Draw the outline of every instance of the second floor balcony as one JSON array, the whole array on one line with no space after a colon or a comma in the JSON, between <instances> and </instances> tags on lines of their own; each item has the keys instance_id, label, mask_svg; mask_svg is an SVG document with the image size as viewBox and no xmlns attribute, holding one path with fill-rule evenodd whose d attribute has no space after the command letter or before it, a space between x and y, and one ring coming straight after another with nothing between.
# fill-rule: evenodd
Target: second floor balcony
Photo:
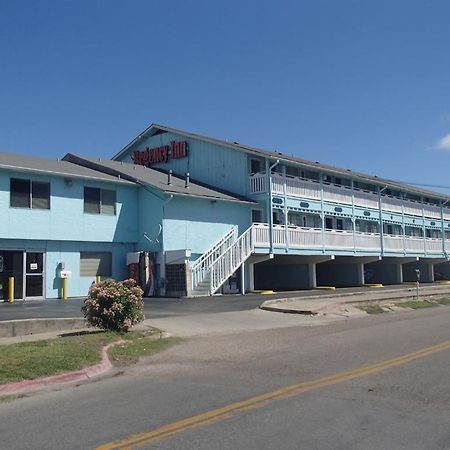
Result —
<instances>
[{"instance_id":1,"label":"second floor balcony","mask_svg":"<svg viewBox=\"0 0 450 450\"><path fill-rule=\"evenodd\" d=\"M321 200L328 202L347 205L353 205L365 208L379 209L381 199L381 210L419 217L426 217L441 220L442 216L446 220L450 220L450 208L445 207L441 210L440 206L432 204L417 202L403 198L395 197L340 185L333 184L309 179L305 179L276 173L271 173L272 194L285 195L306 199ZM250 176L250 193L255 194L268 192L268 178L266 173L258 173Z\"/></svg>"},{"instance_id":2,"label":"second floor balcony","mask_svg":"<svg viewBox=\"0 0 450 450\"><path fill-rule=\"evenodd\" d=\"M333 230L317 228L312 228L277 225L273 225L272 234L273 250L280 251L301 250L327 253L340 252L347 254L373 254L381 256L387 254L402 256L446 257L450 252L450 239L392 235L376 233L367 233L355 231ZM262 223L253 224L253 238L255 247L265 251L270 245L270 225Z\"/></svg>"}]
</instances>

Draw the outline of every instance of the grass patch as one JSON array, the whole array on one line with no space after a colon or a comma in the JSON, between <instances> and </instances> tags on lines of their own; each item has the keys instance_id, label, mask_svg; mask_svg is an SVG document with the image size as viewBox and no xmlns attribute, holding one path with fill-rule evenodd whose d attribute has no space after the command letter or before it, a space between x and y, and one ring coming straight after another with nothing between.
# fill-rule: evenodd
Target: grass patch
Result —
<instances>
[{"instance_id":1,"label":"grass patch","mask_svg":"<svg viewBox=\"0 0 450 450\"><path fill-rule=\"evenodd\" d=\"M170 346L180 342L180 338L164 338L150 339L142 333L142 336L135 336L135 338L124 343L116 346L109 349L108 354L112 363L116 366L122 367L128 365L136 363L140 357L149 356Z\"/></svg>"},{"instance_id":2,"label":"grass patch","mask_svg":"<svg viewBox=\"0 0 450 450\"><path fill-rule=\"evenodd\" d=\"M381 306L377 305L366 305L364 306L359 306L358 308L364 311L368 314L381 314L386 312Z\"/></svg>"},{"instance_id":3,"label":"grass patch","mask_svg":"<svg viewBox=\"0 0 450 450\"><path fill-rule=\"evenodd\" d=\"M437 299L436 302L441 305L450 305L450 298L444 298L440 299Z\"/></svg>"},{"instance_id":4,"label":"grass patch","mask_svg":"<svg viewBox=\"0 0 450 450\"><path fill-rule=\"evenodd\" d=\"M115 356L122 366L136 361L139 357L151 354L175 342L175 339L160 339L153 341L149 340L150 332L131 332L122 334L110 332L102 332L67 336L51 339L0 346L0 384L32 379L64 373L84 368L99 362L101 358L101 349L104 345L122 339L128 342Z\"/></svg>"},{"instance_id":5,"label":"grass patch","mask_svg":"<svg viewBox=\"0 0 450 450\"><path fill-rule=\"evenodd\" d=\"M420 309L432 307L437 306L437 302L424 301L416 300L412 300L410 301L396 303L396 306L406 308L416 309Z\"/></svg>"}]
</instances>

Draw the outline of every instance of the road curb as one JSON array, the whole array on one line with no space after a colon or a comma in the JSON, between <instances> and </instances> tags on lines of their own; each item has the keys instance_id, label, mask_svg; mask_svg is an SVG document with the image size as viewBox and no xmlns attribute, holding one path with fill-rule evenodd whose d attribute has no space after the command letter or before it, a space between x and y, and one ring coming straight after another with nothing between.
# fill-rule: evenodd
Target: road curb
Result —
<instances>
[{"instance_id":1,"label":"road curb","mask_svg":"<svg viewBox=\"0 0 450 450\"><path fill-rule=\"evenodd\" d=\"M325 310L343 306L344 305L354 305L360 303L366 303L392 301L396 300L399 301L407 299L412 295L415 296L415 288L409 288L401 290L388 290L383 292L377 291L375 298L367 298L355 299L355 295L366 295L360 293L358 294L352 293L347 300L343 301L343 297L348 295L342 294L333 296L312 296L305 298L289 298L270 300L265 301L260 305L259 309L272 312L296 314L309 315L313 316L319 314ZM421 294L421 298L427 298L439 295L450 294L450 290L448 286L443 288L441 286L437 287L428 286L424 288ZM329 302L318 307L301 305L312 300L313 301L324 300ZM293 306L294 302L298 302L298 307ZM283 308L283 303L289 304ZM337 301L331 301L334 297Z\"/></svg>"},{"instance_id":2,"label":"road curb","mask_svg":"<svg viewBox=\"0 0 450 450\"><path fill-rule=\"evenodd\" d=\"M35 318L31 319L20 319L16 320L0 321L0 338L4 338L24 336L52 332L78 330L86 328L87 324L85 318Z\"/></svg>"},{"instance_id":3,"label":"road curb","mask_svg":"<svg viewBox=\"0 0 450 450\"><path fill-rule=\"evenodd\" d=\"M32 380L27 380L0 385L0 396L24 394L26 393L35 392L57 384L74 383L72 382L86 381L104 374L108 372L113 367L107 355L108 348L124 343L126 341L120 340L103 347L101 351L101 361L96 364L79 370L52 376L44 377Z\"/></svg>"}]
</instances>

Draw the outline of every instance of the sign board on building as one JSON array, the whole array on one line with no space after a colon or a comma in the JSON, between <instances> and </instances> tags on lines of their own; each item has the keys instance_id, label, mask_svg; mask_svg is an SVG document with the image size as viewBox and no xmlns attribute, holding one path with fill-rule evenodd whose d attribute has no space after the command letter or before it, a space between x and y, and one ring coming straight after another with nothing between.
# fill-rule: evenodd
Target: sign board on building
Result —
<instances>
[{"instance_id":1,"label":"sign board on building","mask_svg":"<svg viewBox=\"0 0 450 450\"><path fill-rule=\"evenodd\" d=\"M145 151L140 151L138 150L134 151L132 157L134 164L141 165L148 167L155 164L166 163L171 159L178 159L187 157L188 145L186 141L172 141L169 145L165 145L154 148L149 148L147 147Z\"/></svg>"}]
</instances>

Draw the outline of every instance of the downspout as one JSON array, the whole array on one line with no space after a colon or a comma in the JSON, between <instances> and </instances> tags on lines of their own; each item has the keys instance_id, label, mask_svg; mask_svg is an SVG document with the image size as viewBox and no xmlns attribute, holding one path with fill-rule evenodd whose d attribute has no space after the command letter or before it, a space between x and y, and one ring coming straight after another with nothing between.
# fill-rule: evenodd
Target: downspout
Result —
<instances>
[{"instance_id":1,"label":"downspout","mask_svg":"<svg viewBox=\"0 0 450 450\"><path fill-rule=\"evenodd\" d=\"M325 223L324 202L324 198L323 177L323 172L319 172L320 192L320 198L321 220L321 227L322 249L322 253L325 253Z\"/></svg>"},{"instance_id":2,"label":"downspout","mask_svg":"<svg viewBox=\"0 0 450 450\"><path fill-rule=\"evenodd\" d=\"M170 194L168 198L163 202L161 207L162 211L162 235L161 252L162 260L160 263L160 278L166 280L166 272L165 274L166 266L165 258L164 243L164 226L165 208L170 201L174 198L174 194ZM162 286L159 286L160 291L160 295L165 296L166 294L166 282L158 284L162 284ZM188 280L186 284L187 287L190 286L191 280Z\"/></svg>"},{"instance_id":3,"label":"downspout","mask_svg":"<svg viewBox=\"0 0 450 450\"><path fill-rule=\"evenodd\" d=\"M406 234L405 215L405 211L404 213L405 208L405 204L404 193L401 193L402 205L402 227L403 241L402 239L403 245L403 253L405 257L406 255Z\"/></svg>"},{"instance_id":4,"label":"downspout","mask_svg":"<svg viewBox=\"0 0 450 450\"><path fill-rule=\"evenodd\" d=\"M423 234L423 244L424 256L426 256L427 252L426 230L425 216L424 209L423 197L421 197L422 211L422 222L423 222L422 226Z\"/></svg>"},{"instance_id":5,"label":"downspout","mask_svg":"<svg viewBox=\"0 0 450 450\"><path fill-rule=\"evenodd\" d=\"M381 256L384 256L384 238L383 221L382 210L381 195L383 191L387 189L387 184L383 189L378 188L379 206L379 212L380 232L380 242Z\"/></svg>"},{"instance_id":6,"label":"downspout","mask_svg":"<svg viewBox=\"0 0 450 450\"><path fill-rule=\"evenodd\" d=\"M284 204L284 211L285 243L285 252L288 253L289 251L289 238L288 223L288 219L287 198L287 194L286 173L286 166L283 166L282 174L283 176L283 188L284 200L283 198Z\"/></svg>"},{"instance_id":7,"label":"downspout","mask_svg":"<svg viewBox=\"0 0 450 450\"><path fill-rule=\"evenodd\" d=\"M269 197L269 206L268 210L269 214L269 252L270 258L273 258L273 207L272 202L273 198L272 191L272 185L271 170L279 164L278 158L275 163L269 166L269 161L270 160L266 159L266 173L268 177Z\"/></svg>"},{"instance_id":8,"label":"downspout","mask_svg":"<svg viewBox=\"0 0 450 450\"><path fill-rule=\"evenodd\" d=\"M354 181L355 180L351 179L351 183L352 201L352 219L351 217L352 225L353 243L353 247L354 255L356 255L356 228L355 209L355 204L354 185Z\"/></svg>"},{"instance_id":9,"label":"downspout","mask_svg":"<svg viewBox=\"0 0 450 450\"><path fill-rule=\"evenodd\" d=\"M441 203L441 226L442 232L441 230L442 236L443 251L444 257L448 258L447 257L445 241L445 233L444 216L443 207L447 204L448 200L444 201L446 202Z\"/></svg>"}]
</instances>

